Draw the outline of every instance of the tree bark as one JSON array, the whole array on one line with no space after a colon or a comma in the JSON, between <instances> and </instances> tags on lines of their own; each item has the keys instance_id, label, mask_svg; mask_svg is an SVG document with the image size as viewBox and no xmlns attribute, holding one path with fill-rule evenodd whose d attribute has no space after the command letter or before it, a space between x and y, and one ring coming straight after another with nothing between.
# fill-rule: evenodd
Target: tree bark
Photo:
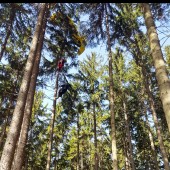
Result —
<instances>
[{"instance_id":1,"label":"tree bark","mask_svg":"<svg viewBox=\"0 0 170 170\"><path fill-rule=\"evenodd\" d=\"M80 134L79 136L80 131L79 118L79 110L77 113L77 170L81 169L80 168L80 145L79 141L80 139L79 138Z\"/></svg>"},{"instance_id":2,"label":"tree bark","mask_svg":"<svg viewBox=\"0 0 170 170\"><path fill-rule=\"evenodd\" d=\"M148 120L147 113L145 113L146 123L148 129L148 133L151 146L153 158L154 165L155 167L154 166L155 170L159 170L158 162L157 159L157 155L155 149L153 137L150 126Z\"/></svg>"},{"instance_id":3,"label":"tree bark","mask_svg":"<svg viewBox=\"0 0 170 170\"><path fill-rule=\"evenodd\" d=\"M54 170L57 170L57 154L58 152L56 146L55 148L55 157L54 166Z\"/></svg>"},{"instance_id":4,"label":"tree bark","mask_svg":"<svg viewBox=\"0 0 170 170\"><path fill-rule=\"evenodd\" d=\"M170 81L168 77L168 74L162 52L159 40L156 29L152 14L148 3L142 3L141 5L143 9L143 13L145 22L147 29L149 40L152 56L156 72L156 78L157 80L160 93L160 97L163 105L163 108L168 126L169 131L170 133Z\"/></svg>"},{"instance_id":5,"label":"tree bark","mask_svg":"<svg viewBox=\"0 0 170 170\"><path fill-rule=\"evenodd\" d=\"M95 104L93 101L93 113L94 127L94 143L95 147L94 145L95 151L95 166L94 170L98 170L98 158L97 145L97 134L96 129L97 125L96 120L96 113L95 108Z\"/></svg>"},{"instance_id":6,"label":"tree bark","mask_svg":"<svg viewBox=\"0 0 170 170\"><path fill-rule=\"evenodd\" d=\"M129 125L129 121L127 113L126 104L126 102L124 100L126 100L126 98L123 99L123 104L124 113L126 128L126 135L128 142L128 150L129 154L128 155L130 158L129 157L131 169L134 170L135 170L135 166L133 156L133 150L132 146L131 135Z\"/></svg>"},{"instance_id":7,"label":"tree bark","mask_svg":"<svg viewBox=\"0 0 170 170\"><path fill-rule=\"evenodd\" d=\"M53 106L51 121L50 126L50 138L48 146L48 152L47 161L46 170L50 170L51 156L52 147L53 137L54 124L56 111L56 102L57 98L56 100L57 95L58 85L59 72L57 72L57 75L56 80L54 93Z\"/></svg>"},{"instance_id":8,"label":"tree bark","mask_svg":"<svg viewBox=\"0 0 170 170\"><path fill-rule=\"evenodd\" d=\"M107 9L107 5L105 5L106 19L106 24L107 40L107 44L109 52L109 102L110 106L111 122L111 135L112 151L113 166L113 170L118 170L117 157L117 153L116 140L116 136L115 121L114 104L114 94L113 89L114 85L113 81L112 62L112 58L111 47L110 36L108 20Z\"/></svg>"},{"instance_id":9,"label":"tree bark","mask_svg":"<svg viewBox=\"0 0 170 170\"><path fill-rule=\"evenodd\" d=\"M124 155L125 156L124 161L124 169L127 170L131 170L130 159L129 160L128 149L128 145L127 138L128 137L124 136L123 141Z\"/></svg>"},{"instance_id":10,"label":"tree bark","mask_svg":"<svg viewBox=\"0 0 170 170\"><path fill-rule=\"evenodd\" d=\"M81 152L80 155L80 164L81 170L85 169L84 168L83 156L83 152Z\"/></svg>"},{"instance_id":11,"label":"tree bark","mask_svg":"<svg viewBox=\"0 0 170 170\"><path fill-rule=\"evenodd\" d=\"M35 55L40 32L41 31L41 27L45 11L46 5L45 3L42 3L37 22L37 24L33 38L31 46L30 51L26 65L23 78L18 96L18 97L15 109L14 108L13 116L8 134L3 151L0 163L0 169L3 170L10 170L11 168L12 163L16 146L20 132L22 122L23 118L25 105L29 88L32 71L33 66L35 59Z\"/></svg>"},{"instance_id":12,"label":"tree bark","mask_svg":"<svg viewBox=\"0 0 170 170\"><path fill-rule=\"evenodd\" d=\"M24 117L23 119L21 131L19 140L17 150L14 161L13 169L16 170L21 170L23 165L25 148L27 140L28 135L29 125L32 113L32 109L34 98L35 91L36 87L36 83L39 70L39 66L43 44L44 37L46 25L47 20L46 19L47 16L46 16L45 16L42 28L42 32L41 32L37 48L36 57L36 59L33 68L33 72L31 78L30 84L29 91L27 98L26 105L24 112ZM47 15L48 12L46 10L46 15Z\"/></svg>"}]
</instances>

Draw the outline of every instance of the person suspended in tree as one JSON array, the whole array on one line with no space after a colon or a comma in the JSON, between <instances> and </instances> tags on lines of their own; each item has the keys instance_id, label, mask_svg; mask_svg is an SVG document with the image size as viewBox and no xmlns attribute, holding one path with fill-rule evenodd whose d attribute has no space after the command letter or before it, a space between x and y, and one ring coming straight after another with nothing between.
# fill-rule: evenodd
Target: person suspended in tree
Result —
<instances>
[{"instance_id":1,"label":"person suspended in tree","mask_svg":"<svg viewBox=\"0 0 170 170\"><path fill-rule=\"evenodd\" d=\"M67 61L65 59L61 59L58 61L57 70L60 71L61 71L64 65L64 63Z\"/></svg>"},{"instance_id":2,"label":"person suspended in tree","mask_svg":"<svg viewBox=\"0 0 170 170\"><path fill-rule=\"evenodd\" d=\"M72 88L70 87L72 86L68 83L61 85L58 90L57 94L57 98L62 97L62 95L66 93L68 89Z\"/></svg>"}]
</instances>

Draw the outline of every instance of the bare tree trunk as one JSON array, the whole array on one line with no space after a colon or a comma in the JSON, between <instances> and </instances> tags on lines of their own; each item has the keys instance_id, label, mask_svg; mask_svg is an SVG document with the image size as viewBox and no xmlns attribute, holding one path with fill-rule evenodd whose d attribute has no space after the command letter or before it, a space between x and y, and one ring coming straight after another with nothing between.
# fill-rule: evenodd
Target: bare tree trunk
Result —
<instances>
[{"instance_id":1,"label":"bare tree trunk","mask_svg":"<svg viewBox=\"0 0 170 170\"><path fill-rule=\"evenodd\" d=\"M168 77L168 74L162 52L159 40L156 29L152 14L151 13L150 7L148 3L142 3L141 5L143 9L143 13L148 34L152 56L156 72L156 76L160 93L160 97L163 105L163 109L166 117L167 125L168 123L169 133L170 131L170 81ZM169 167L165 167L168 168L169 170Z\"/></svg>"},{"instance_id":2,"label":"bare tree trunk","mask_svg":"<svg viewBox=\"0 0 170 170\"><path fill-rule=\"evenodd\" d=\"M79 136L80 131L79 127L80 129L79 122L79 110L77 113L77 170L81 169L80 168L80 145L79 140L80 140L79 138L80 134Z\"/></svg>"},{"instance_id":3,"label":"bare tree trunk","mask_svg":"<svg viewBox=\"0 0 170 170\"><path fill-rule=\"evenodd\" d=\"M12 163L16 146L20 132L22 122L23 118L25 105L29 88L32 71L33 66L35 59L35 55L40 32L43 19L45 11L46 5L44 2L41 6L40 12L38 17L37 24L33 38L30 51L26 65L24 74L17 100L16 106L13 113L13 116L8 134L3 151L0 164L0 169L3 170L10 170L11 168Z\"/></svg>"},{"instance_id":4,"label":"bare tree trunk","mask_svg":"<svg viewBox=\"0 0 170 170\"><path fill-rule=\"evenodd\" d=\"M128 148L127 147L126 135L123 142L124 150L125 160L124 164L125 168L123 169L128 170L129 170L130 165L129 162L128 155L127 154L128 150L127 152ZM125 131L125 133L126 133L126 132Z\"/></svg>"},{"instance_id":5,"label":"bare tree trunk","mask_svg":"<svg viewBox=\"0 0 170 170\"><path fill-rule=\"evenodd\" d=\"M80 162L81 170L85 169L84 168L83 156L83 152L81 152L80 155Z\"/></svg>"},{"instance_id":6,"label":"bare tree trunk","mask_svg":"<svg viewBox=\"0 0 170 170\"><path fill-rule=\"evenodd\" d=\"M36 59L33 68L29 90L29 92L27 96L26 106L24 112L24 117L23 119L21 131L19 140L16 155L15 153L15 157L13 167L12 169L17 170L21 170L23 165L25 148L27 140L28 135L29 125L32 113L32 109L34 98L35 91L36 87L36 83L39 70L39 66L43 44L44 37L46 25L46 18L47 16L45 16L44 21L42 28L42 32L41 32L37 48L36 57ZM46 15L47 15L48 12L46 10Z\"/></svg>"},{"instance_id":7,"label":"bare tree trunk","mask_svg":"<svg viewBox=\"0 0 170 170\"><path fill-rule=\"evenodd\" d=\"M116 140L116 136L115 121L114 104L114 94L113 89L114 85L113 83L112 62L111 44L110 39L109 28L107 12L107 5L105 6L106 16L106 24L107 40L107 44L109 51L109 100L110 106L111 122L111 135L112 151L113 166L113 170L118 170L117 157L117 153Z\"/></svg>"},{"instance_id":8,"label":"bare tree trunk","mask_svg":"<svg viewBox=\"0 0 170 170\"><path fill-rule=\"evenodd\" d=\"M155 170L159 170L158 162L157 159L157 155L155 149L153 137L150 126L148 120L147 113L145 113L146 123L148 131L150 141L152 152L154 165L155 167L154 166Z\"/></svg>"},{"instance_id":9,"label":"bare tree trunk","mask_svg":"<svg viewBox=\"0 0 170 170\"><path fill-rule=\"evenodd\" d=\"M2 95L1 96L0 107L1 109L4 101L5 96L4 98L4 94ZM4 67L3 66L3 68L4 68Z\"/></svg>"},{"instance_id":10,"label":"bare tree trunk","mask_svg":"<svg viewBox=\"0 0 170 170\"><path fill-rule=\"evenodd\" d=\"M125 119L126 129L126 135L128 142L128 150L130 161L130 165L132 170L135 170L135 166L133 156L133 150L132 146L131 135L129 125L129 121L127 113L126 104L126 102L124 100L126 100L126 98L123 99L123 105Z\"/></svg>"},{"instance_id":11,"label":"bare tree trunk","mask_svg":"<svg viewBox=\"0 0 170 170\"><path fill-rule=\"evenodd\" d=\"M30 161L29 161L29 157L28 156L28 161L31 162L29 163L30 169L31 170L33 170L33 165L34 153L33 152L34 148L31 148L31 154L30 152L31 157L30 155ZM32 143L33 143L33 128L34 127L30 128L30 135L29 142Z\"/></svg>"},{"instance_id":12,"label":"bare tree trunk","mask_svg":"<svg viewBox=\"0 0 170 170\"><path fill-rule=\"evenodd\" d=\"M15 12L14 9L11 9L10 20L9 26L8 27L6 31L7 32L6 35L4 42L1 47L0 56L0 62L3 56L4 52L6 49L7 42L11 34L13 24L15 16Z\"/></svg>"},{"instance_id":13,"label":"bare tree trunk","mask_svg":"<svg viewBox=\"0 0 170 170\"><path fill-rule=\"evenodd\" d=\"M50 126L50 137L48 145L48 152L47 161L46 170L50 170L51 156L52 147L53 137L54 123L55 119L56 107L56 99L57 95L58 85L59 72L57 72L57 75L56 80L54 93L53 106L51 121Z\"/></svg>"},{"instance_id":14,"label":"bare tree trunk","mask_svg":"<svg viewBox=\"0 0 170 170\"><path fill-rule=\"evenodd\" d=\"M55 157L54 166L54 170L55 170L59 169L57 167L57 147L55 147ZM55 140L55 142L56 142L56 141Z\"/></svg>"},{"instance_id":15,"label":"bare tree trunk","mask_svg":"<svg viewBox=\"0 0 170 170\"><path fill-rule=\"evenodd\" d=\"M95 152L95 166L94 170L98 170L98 158L97 145L97 138L96 125L97 127L96 118L95 105L94 101L93 103L93 112L94 126L94 138Z\"/></svg>"},{"instance_id":16,"label":"bare tree trunk","mask_svg":"<svg viewBox=\"0 0 170 170\"><path fill-rule=\"evenodd\" d=\"M93 162L91 154L90 154L92 151L91 143L90 138L91 138L89 133L88 137L87 142L88 140L88 151L89 157L88 162L89 160L89 165L87 165L83 168L86 169L94 169L93 164ZM91 129L92 129L91 122L89 126L90 128Z\"/></svg>"}]
</instances>

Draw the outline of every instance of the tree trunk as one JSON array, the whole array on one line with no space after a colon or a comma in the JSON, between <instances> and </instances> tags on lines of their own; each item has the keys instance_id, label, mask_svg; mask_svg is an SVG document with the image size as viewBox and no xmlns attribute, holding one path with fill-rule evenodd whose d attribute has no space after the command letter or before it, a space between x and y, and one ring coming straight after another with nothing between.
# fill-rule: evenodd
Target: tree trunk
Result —
<instances>
[{"instance_id":1,"label":"tree trunk","mask_svg":"<svg viewBox=\"0 0 170 170\"><path fill-rule=\"evenodd\" d=\"M45 11L46 5L44 2L41 6L41 7L38 18L37 24L33 38L30 51L26 65L24 74L17 100L16 106L13 113L13 116L8 134L3 151L0 164L0 169L3 170L10 170L11 168L12 163L14 155L16 144L17 143L20 132L22 122L23 118L25 105L29 88L32 71L33 66L35 59L35 55L38 41L42 23Z\"/></svg>"},{"instance_id":2,"label":"tree trunk","mask_svg":"<svg viewBox=\"0 0 170 170\"><path fill-rule=\"evenodd\" d=\"M77 170L81 169L80 168L80 147L79 138L80 134L79 136L80 131L79 127L80 129L79 122L79 110L77 113Z\"/></svg>"},{"instance_id":3,"label":"tree trunk","mask_svg":"<svg viewBox=\"0 0 170 170\"><path fill-rule=\"evenodd\" d=\"M57 95L58 85L59 72L57 72L56 82L55 87L54 93L53 106L51 121L50 126L50 138L48 146L48 152L47 161L46 170L50 170L51 156L52 147L53 137L54 123L55 119L56 107L56 102L57 98L56 100Z\"/></svg>"},{"instance_id":4,"label":"tree trunk","mask_svg":"<svg viewBox=\"0 0 170 170\"><path fill-rule=\"evenodd\" d=\"M163 109L166 117L167 125L168 123L169 133L170 131L170 81L168 77L168 73L166 67L165 62L163 58L163 54L162 53L160 44L155 25L152 14L151 13L150 7L148 3L142 3L143 13L148 34L152 56L156 72L156 76L160 93L160 97L163 105Z\"/></svg>"},{"instance_id":5,"label":"tree trunk","mask_svg":"<svg viewBox=\"0 0 170 170\"><path fill-rule=\"evenodd\" d=\"M114 104L114 94L113 89L114 85L113 83L112 62L111 44L110 39L109 28L107 12L107 5L105 6L106 16L106 23L107 39L107 44L109 51L109 102L110 106L111 122L111 135L112 151L113 166L113 170L118 170L117 157L117 153L116 140L116 136L115 121Z\"/></svg>"},{"instance_id":6,"label":"tree trunk","mask_svg":"<svg viewBox=\"0 0 170 170\"><path fill-rule=\"evenodd\" d=\"M95 151L95 166L94 170L98 170L98 158L97 145L97 138L96 125L97 127L96 118L95 105L94 101L93 103L93 112L94 126L94 143L95 147L94 145Z\"/></svg>"},{"instance_id":7,"label":"tree trunk","mask_svg":"<svg viewBox=\"0 0 170 170\"><path fill-rule=\"evenodd\" d=\"M37 48L36 57L35 64L34 62L33 70L30 83L29 92L27 96L26 106L24 112L24 117L23 119L21 131L19 140L17 150L14 161L13 169L16 170L21 170L22 168L24 155L25 149L26 144L28 135L29 125L32 113L32 109L34 98L35 91L36 87L36 83L39 70L39 66L43 44L44 37L46 25L47 20L46 19L47 16L46 16L45 16L42 28L42 32L41 32ZM47 15L48 12L46 10L46 15Z\"/></svg>"},{"instance_id":8,"label":"tree trunk","mask_svg":"<svg viewBox=\"0 0 170 170\"><path fill-rule=\"evenodd\" d=\"M146 124L147 126L149 137L150 142L152 151L154 165L155 167L154 166L155 170L159 170L158 162L157 159L157 155L155 149L153 137L150 126L148 120L147 113L145 113Z\"/></svg>"},{"instance_id":9,"label":"tree trunk","mask_svg":"<svg viewBox=\"0 0 170 170\"><path fill-rule=\"evenodd\" d=\"M129 125L129 121L127 113L126 104L126 102L124 100L127 98L124 98L123 101L123 106L125 119L126 129L125 127L126 131L126 136L128 143L128 153L130 154L128 154L130 162L130 165L132 170L135 170L135 166L133 156L133 151L131 139L131 135Z\"/></svg>"},{"instance_id":10,"label":"tree trunk","mask_svg":"<svg viewBox=\"0 0 170 170\"><path fill-rule=\"evenodd\" d=\"M80 155L80 164L81 170L85 169L84 168L83 156L83 152L81 152Z\"/></svg>"},{"instance_id":11,"label":"tree trunk","mask_svg":"<svg viewBox=\"0 0 170 170\"><path fill-rule=\"evenodd\" d=\"M28 162L30 162L28 166L30 166L30 170L34 170L33 169L34 164L33 166L34 159L33 161L34 157L34 148L31 148L30 156L31 154L30 159L30 161L28 156ZM32 128L31 126L30 131L29 143L33 143L33 126Z\"/></svg>"},{"instance_id":12,"label":"tree trunk","mask_svg":"<svg viewBox=\"0 0 170 170\"><path fill-rule=\"evenodd\" d=\"M57 147L55 147L55 157L54 166L54 170L55 170L59 169L57 167L57 156L58 150L57 152ZM55 141L56 143L58 142L56 141Z\"/></svg>"},{"instance_id":13,"label":"tree trunk","mask_svg":"<svg viewBox=\"0 0 170 170\"><path fill-rule=\"evenodd\" d=\"M10 20L9 26L8 27L6 31L7 32L6 35L4 42L1 47L0 56L0 62L3 56L4 52L6 49L7 42L11 34L13 24L15 16L15 12L14 9L11 9Z\"/></svg>"},{"instance_id":14,"label":"tree trunk","mask_svg":"<svg viewBox=\"0 0 170 170\"><path fill-rule=\"evenodd\" d=\"M124 169L127 170L128 170L129 166L128 165L127 152L127 145L126 138L124 135L123 142L123 148L124 158L125 156L124 161Z\"/></svg>"}]
</instances>

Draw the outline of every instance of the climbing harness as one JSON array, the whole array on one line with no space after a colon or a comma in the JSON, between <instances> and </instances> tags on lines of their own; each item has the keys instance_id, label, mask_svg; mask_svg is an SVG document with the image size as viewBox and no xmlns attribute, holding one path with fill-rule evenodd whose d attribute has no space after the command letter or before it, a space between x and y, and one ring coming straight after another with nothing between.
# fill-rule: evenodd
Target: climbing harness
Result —
<instances>
[{"instance_id":1,"label":"climbing harness","mask_svg":"<svg viewBox=\"0 0 170 170\"><path fill-rule=\"evenodd\" d=\"M67 84L64 84L59 87L57 94L57 98L62 97L62 95L66 93L69 88L70 90L71 86L68 82Z\"/></svg>"}]
</instances>

